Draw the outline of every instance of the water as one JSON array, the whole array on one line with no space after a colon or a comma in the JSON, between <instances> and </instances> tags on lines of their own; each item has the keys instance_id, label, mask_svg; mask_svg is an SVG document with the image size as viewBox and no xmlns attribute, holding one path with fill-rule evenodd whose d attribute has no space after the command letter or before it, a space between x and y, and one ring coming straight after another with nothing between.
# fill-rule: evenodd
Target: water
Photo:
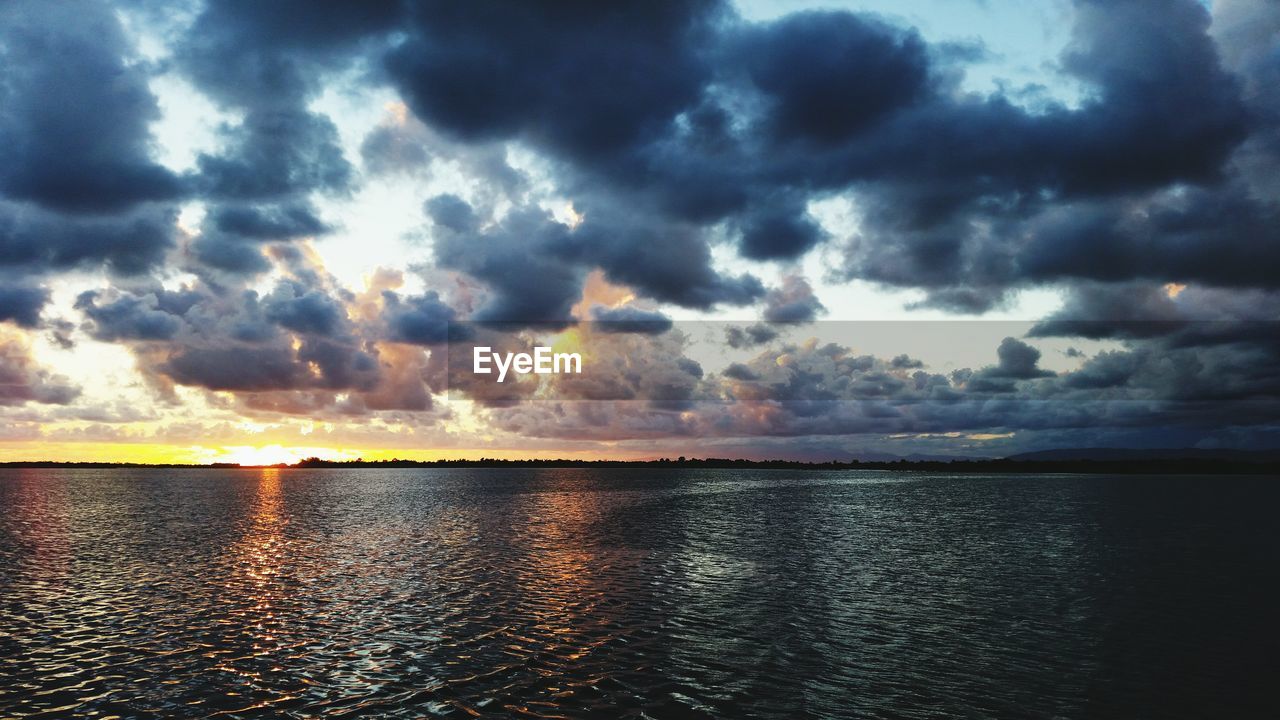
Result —
<instances>
[{"instance_id":1,"label":"water","mask_svg":"<svg viewBox=\"0 0 1280 720\"><path fill-rule=\"evenodd\" d=\"M0 717L356 717L492 716L575 717L1275 717L1280 645L1275 613L1280 537L1274 518L1280 491L1275 478L1037 476L957 477L845 472L610 470L318 470L314 471L0 470Z\"/></svg>"}]
</instances>

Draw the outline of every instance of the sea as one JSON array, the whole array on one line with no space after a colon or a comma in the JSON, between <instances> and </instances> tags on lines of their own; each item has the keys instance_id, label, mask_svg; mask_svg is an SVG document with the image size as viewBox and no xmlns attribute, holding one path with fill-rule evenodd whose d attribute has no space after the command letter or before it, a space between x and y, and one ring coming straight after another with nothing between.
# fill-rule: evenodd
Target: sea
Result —
<instances>
[{"instance_id":1,"label":"sea","mask_svg":"<svg viewBox=\"0 0 1280 720\"><path fill-rule=\"evenodd\" d=\"M1280 718L1280 478L1223 476L967 475L853 471L635 469L0 469L0 718L372 717L687 718Z\"/></svg>"}]
</instances>

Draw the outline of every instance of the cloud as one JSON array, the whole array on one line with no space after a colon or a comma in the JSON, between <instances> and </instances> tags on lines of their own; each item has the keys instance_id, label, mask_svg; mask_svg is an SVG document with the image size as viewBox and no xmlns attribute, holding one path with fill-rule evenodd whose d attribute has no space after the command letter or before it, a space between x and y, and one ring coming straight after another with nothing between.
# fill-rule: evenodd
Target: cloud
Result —
<instances>
[{"instance_id":1,"label":"cloud","mask_svg":"<svg viewBox=\"0 0 1280 720\"><path fill-rule=\"evenodd\" d=\"M323 292L307 288L299 283L286 281L278 284L270 294L263 298L262 305L265 317L284 328L298 333L328 337L335 333L346 319L346 314L338 301Z\"/></svg>"},{"instance_id":2,"label":"cloud","mask_svg":"<svg viewBox=\"0 0 1280 720\"><path fill-rule=\"evenodd\" d=\"M1235 246L1273 226L1273 209L1230 184L1227 162L1253 129L1238 81L1221 66L1205 9L1193 2L1169 2L1156 14L1144 3L1078 3L1073 41L1063 58L1063 69L1092 88L1082 105L1025 110L1003 95L972 97L955 88L956 66L970 56L928 46L917 33L871 17L841 12L802 12L768 23L746 24L710 4L671 5L632 12L625 28L611 16L526 8L518 39L506 24L484 23L479 12L427 7L407 40L390 53L387 68L420 118L468 143L518 139L570 162L561 180L606 207L608 239L593 261L652 298L693 307L749 301L755 288L723 289L709 302L688 289L708 282L676 275L664 285L620 257L649 259L642 249L655 238L686 236L681 247L698 248L715 222L730 219L744 257L763 259L793 258L826 241L826 234L803 210L808 199L854 190L863 226L848 246L845 276L930 291L924 305L962 312L983 312L1006 302L1011 287L1075 277L1184 277L1231 285L1267 285L1273 280L1247 268ZM1149 246L1172 234L1186 236L1173 252L1152 253ZM577 26L614 39L607 47L568 33ZM1153 208L1136 226L1123 211L1136 200ZM656 223L681 230L656 233L617 230ZM616 86L620 76L640 85L629 94ZM486 89L459 96L461 87L504 88L502 95ZM625 195L630 212L607 209ZM572 99L560 95L560 87L574 87ZM1115 259L1095 263L1099 249ZM620 75L618 67L648 71ZM1212 256L1225 243L1228 257ZM583 227L581 238L600 237Z\"/></svg>"},{"instance_id":3,"label":"cloud","mask_svg":"<svg viewBox=\"0 0 1280 720\"><path fill-rule=\"evenodd\" d=\"M1005 337L997 349L998 364L987 374L992 377L1007 378L1021 380L1053 376L1053 372L1038 368L1038 364L1041 354L1039 350L1024 342L1012 337Z\"/></svg>"},{"instance_id":4,"label":"cloud","mask_svg":"<svg viewBox=\"0 0 1280 720\"><path fill-rule=\"evenodd\" d=\"M789 275L784 277L781 286L768 292L765 297L764 319L769 322L784 323L802 323L814 320L818 314L825 312L826 308L817 298L807 280L800 275Z\"/></svg>"},{"instance_id":5,"label":"cloud","mask_svg":"<svg viewBox=\"0 0 1280 720\"><path fill-rule=\"evenodd\" d=\"M407 36L386 58L386 68L416 113L431 125L470 142L523 135L571 157L588 161L623 151L663 130L673 114L697 99L708 70L699 49L721 9L714 1L684 1L657 3L628 3L625 7L529 5L514 8L482 2L462 6L442 1L416 5ZM492 22L496 12L502 14L503 22Z\"/></svg>"},{"instance_id":6,"label":"cloud","mask_svg":"<svg viewBox=\"0 0 1280 720\"><path fill-rule=\"evenodd\" d=\"M180 348L157 368L173 380L181 384L223 391L263 391L304 387L309 384L303 366L295 361L292 354L279 347L224 347Z\"/></svg>"},{"instance_id":7,"label":"cloud","mask_svg":"<svg viewBox=\"0 0 1280 720\"><path fill-rule=\"evenodd\" d=\"M909 369L918 369L924 366L922 361L912 358L906 354L901 354L894 357L890 363L893 368L902 370Z\"/></svg>"},{"instance_id":8,"label":"cloud","mask_svg":"<svg viewBox=\"0 0 1280 720\"><path fill-rule=\"evenodd\" d=\"M354 5L327 5L322 8L304 0L283 0L267 6L248 5L230 0L208 0L185 34L175 41L175 55L180 67L221 104L243 107L298 107L321 89L320 74L352 63L362 42L379 33L391 30L402 17L402 4L395 0L372 0Z\"/></svg>"},{"instance_id":9,"label":"cloud","mask_svg":"<svg viewBox=\"0 0 1280 720\"><path fill-rule=\"evenodd\" d=\"M0 8L0 63L5 67L5 80L0 86L0 163L0 192L12 199L30 201L49 209L72 212L120 212L143 202L172 199L183 193L183 181L152 159L149 124L160 116L157 102L149 87L145 66L137 61L115 15L108 6L94 2L11 2Z\"/></svg>"},{"instance_id":10,"label":"cloud","mask_svg":"<svg viewBox=\"0 0 1280 720\"><path fill-rule=\"evenodd\" d=\"M194 258L205 267L233 275L243 275L248 276L264 273L271 269L271 264L258 245L244 242L232 236L210 234L198 237L191 244Z\"/></svg>"},{"instance_id":11,"label":"cloud","mask_svg":"<svg viewBox=\"0 0 1280 720\"><path fill-rule=\"evenodd\" d=\"M285 240L319 235L329 232L332 228L316 216L315 209L304 204L292 204L281 206L226 206L218 208L211 215L213 229L244 238L266 240Z\"/></svg>"},{"instance_id":12,"label":"cloud","mask_svg":"<svg viewBox=\"0 0 1280 720\"><path fill-rule=\"evenodd\" d=\"M331 277L311 267L311 272L280 280L265 296L253 290L231 291L199 281L181 289L115 287L81 294L75 308L87 318L85 328L95 340L127 344L137 356L139 369L152 386L171 397L173 384L235 394L245 407L274 412L338 412L342 394L349 394L347 407L396 407L381 385L384 371L398 383L402 404L426 410L430 405L421 386L415 391L408 382L405 367L421 363L406 353L392 352L384 363L377 345L377 324L353 320L359 313L354 296L333 286Z\"/></svg>"},{"instance_id":13,"label":"cloud","mask_svg":"<svg viewBox=\"0 0 1280 720\"><path fill-rule=\"evenodd\" d=\"M753 381L758 380L760 376L744 364L735 362L730 364L721 374L725 377L733 380L746 381Z\"/></svg>"},{"instance_id":14,"label":"cloud","mask_svg":"<svg viewBox=\"0 0 1280 720\"><path fill-rule=\"evenodd\" d=\"M577 328L578 342L585 354L583 374L550 376L549 397L567 400L632 400L657 408L676 411L691 407L700 390L704 373L700 363L687 356L685 351L687 339L679 330L660 333L612 332L604 329L606 325L593 323Z\"/></svg>"},{"instance_id":15,"label":"cloud","mask_svg":"<svg viewBox=\"0 0 1280 720\"><path fill-rule=\"evenodd\" d=\"M930 95L930 70L925 44L916 31L905 31L869 17L834 11L806 11L788 15L775 22L748 28L732 45L732 64L744 69L753 86L768 100L766 131L774 143L784 144L794 141L827 145L846 140L895 112L924 100Z\"/></svg>"},{"instance_id":16,"label":"cloud","mask_svg":"<svg viewBox=\"0 0 1280 720\"><path fill-rule=\"evenodd\" d=\"M754 213L749 213L743 218L740 249L743 256L756 260L770 260L794 258L802 255L824 240L826 234L797 201L786 203L769 203Z\"/></svg>"},{"instance_id":17,"label":"cloud","mask_svg":"<svg viewBox=\"0 0 1280 720\"><path fill-rule=\"evenodd\" d=\"M499 142L467 145L453 142L411 115L403 103L390 103L382 121L364 137L359 148L365 171L377 176L420 176L449 165L463 169L466 175L481 181L476 192L516 196L527 189L528 179L525 173L512 167L507 160L505 147Z\"/></svg>"},{"instance_id":18,"label":"cloud","mask_svg":"<svg viewBox=\"0 0 1280 720\"><path fill-rule=\"evenodd\" d=\"M323 86L322 77L356 62L362 45L379 32L388 31L401 16L400 3L374 1L354 7L324 7L286 1L267 8L210 0L173 43L173 68L237 119L220 127L220 147L198 154L193 182L203 200L212 205L203 235L193 243L193 259L212 271L230 276L252 276L270 269L261 251L245 242L292 240L329 232L330 226L319 219L310 203L312 192L341 197L355 189L357 174L344 153L335 123L309 106Z\"/></svg>"},{"instance_id":19,"label":"cloud","mask_svg":"<svg viewBox=\"0 0 1280 720\"><path fill-rule=\"evenodd\" d=\"M741 326L731 325L725 328L725 342L730 348L737 349L753 348L776 339L779 335L778 330L765 323L756 323L745 327Z\"/></svg>"},{"instance_id":20,"label":"cloud","mask_svg":"<svg viewBox=\"0 0 1280 720\"><path fill-rule=\"evenodd\" d=\"M140 295L113 293L112 299L102 305L97 302L101 293L88 290L77 298L75 309L80 310L91 323L91 335L94 339L107 342L122 340L157 341L173 339L182 327L179 315L159 309L159 299L155 293Z\"/></svg>"},{"instance_id":21,"label":"cloud","mask_svg":"<svg viewBox=\"0 0 1280 720\"><path fill-rule=\"evenodd\" d=\"M1280 206L1280 67L1273 48L1280 11L1259 0L1073 2L1071 41L1050 70L1081 90L1070 104L1015 86L975 94L963 80L983 48L933 43L902 22L836 10L806 11L748 23L725 2L494 6L488 2L247 3L210 0L179 14L155 4L9 3L0 8L0 63L0 320L70 345L73 331L130 349L145 383L168 403L183 402L176 385L203 390L207 403L256 418L295 413L337 419L369 414L431 424L441 419L431 395L444 391L473 344L525 349L540 330L591 340L602 374L554 384L572 402L550 403L528 388L454 384L499 431L546 440L832 438L848 435L1007 436L1006 444L1153 437L1262 439L1275 424ZM1065 299L1022 339L1004 339L987 367L930 373L947 365L917 351L873 356L839 344L785 342L771 323L806 324L827 312L798 260L822 262L828 281L920 290L911 307L975 314L1011 307L1023 289L1051 288ZM366 180L428 198L415 268L422 286L385 283L354 294L325 271L308 239L335 233ZM152 84L177 78L220 108L226 120L183 175L159 165L154 128L164 118ZM724 344L756 357L703 373L667 313L758 306L763 322L726 328ZM73 399L72 385L37 368L25 340L15 340L8 405ZM1102 340L1058 375L1041 366L1041 337ZM388 104L358 118L328 117L322 109L354 90ZM782 263L780 283L767 288L743 260ZM836 199L849 204L849 223L826 223L815 203ZM198 231L178 224L178 203L200 218ZM608 299L590 296L588 277L618 290ZM65 318L62 297L91 287Z\"/></svg>"},{"instance_id":22,"label":"cloud","mask_svg":"<svg viewBox=\"0 0 1280 720\"><path fill-rule=\"evenodd\" d=\"M41 311L49 297L49 291L45 288L31 285L17 281L3 280L0 286L0 321L11 321L20 326L30 328L37 326L40 322Z\"/></svg>"},{"instance_id":23,"label":"cloud","mask_svg":"<svg viewBox=\"0 0 1280 720\"><path fill-rule=\"evenodd\" d=\"M975 372L963 372L963 382L966 390L973 393L1014 393L1018 388L1018 381L1052 377L1055 373L1037 367L1042 353L1034 347L1016 338L1005 337L997 349L998 363Z\"/></svg>"},{"instance_id":24,"label":"cloud","mask_svg":"<svg viewBox=\"0 0 1280 720\"><path fill-rule=\"evenodd\" d=\"M51 270L65 270L106 265L107 269L118 275L141 275L162 264L168 251L174 246L173 238L176 215L172 210L147 207L128 213L103 217L69 217L35 208L19 206L0 201L0 266L42 275Z\"/></svg>"},{"instance_id":25,"label":"cloud","mask_svg":"<svg viewBox=\"0 0 1280 720\"><path fill-rule=\"evenodd\" d=\"M68 379L37 367L24 335L0 327L0 406L21 405L28 402L59 405L68 405L80 395L80 389L70 383Z\"/></svg>"},{"instance_id":26,"label":"cloud","mask_svg":"<svg viewBox=\"0 0 1280 720\"><path fill-rule=\"evenodd\" d=\"M441 267L463 271L487 284L492 293L473 317L479 322L545 322L566 321L570 316L570 309L580 295L586 270L567 261L556 251L568 243L570 228L557 222L547 213L530 208L511 213L496 226L481 231L471 207L455 196L441 196L428 201L428 210L437 230L434 249L436 260Z\"/></svg>"},{"instance_id":27,"label":"cloud","mask_svg":"<svg viewBox=\"0 0 1280 720\"><path fill-rule=\"evenodd\" d=\"M596 305L591 308L591 317L595 322L593 329L605 333L634 333L655 335L665 333L673 327L671 319L659 312L640 309L633 306L609 307Z\"/></svg>"},{"instance_id":28,"label":"cloud","mask_svg":"<svg viewBox=\"0 0 1280 720\"><path fill-rule=\"evenodd\" d=\"M565 257L586 265L602 268L611 282L634 288L650 298L688 308L709 309L718 305L740 306L753 303L766 292L758 278L746 273L735 275L718 272L713 268L707 240L696 227L681 222L663 223L635 215L611 203L601 204L584 200L582 209L586 219L565 238L566 242L557 248Z\"/></svg>"},{"instance_id":29,"label":"cloud","mask_svg":"<svg viewBox=\"0 0 1280 720\"><path fill-rule=\"evenodd\" d=\"M393 341L422 345L432 345L446 342L452 338L459 338L460 329L451 329L450 325L456 318L457 312L442 300L438 292L430 291L420 296L402 297L389 290L383 292L384 314L388 328L388 338Z\"/></svg>"},{"instance_id":30,"label":"cloud","mask_svg":"<svg viewBox=\"0 0 1280 720\"><path fill-rule=\"evenodd\" d=\"M198 159L202 187L206 195L213 198L236 200L278 200L317 190L335 192L350 189L353 171L342 152L335 125L326 117L295 109L250 110L241 124L223 130L228 151L218 154L202 154Z\"/></svg>"}]
</instances>

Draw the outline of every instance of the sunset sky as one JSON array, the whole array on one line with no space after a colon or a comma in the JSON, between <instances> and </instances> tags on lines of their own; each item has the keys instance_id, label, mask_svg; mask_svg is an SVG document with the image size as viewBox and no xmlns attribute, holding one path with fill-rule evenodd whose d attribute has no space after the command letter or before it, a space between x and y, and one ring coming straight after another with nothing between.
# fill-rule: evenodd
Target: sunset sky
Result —
<instances>
[{"instance_id":1,"label":"sunset sky","mask_svg":"<svg viewBox=\"0 0 1280 720\"><path fill-rule=\"evenodd\" d=\"M992 456L1057 447L1280 447L1280 82L1280 5L1264 0L1200 2L937 0L598 3L207 2L7 2L0 5L0 459L274 463L312 456L339 458L743 456L821 459L915 454ZM539 344L581 351L590 370L581 379L545 378L501 388L475 382L458 363L479 342L514 349Z\"/></svg>"}]
</instances>

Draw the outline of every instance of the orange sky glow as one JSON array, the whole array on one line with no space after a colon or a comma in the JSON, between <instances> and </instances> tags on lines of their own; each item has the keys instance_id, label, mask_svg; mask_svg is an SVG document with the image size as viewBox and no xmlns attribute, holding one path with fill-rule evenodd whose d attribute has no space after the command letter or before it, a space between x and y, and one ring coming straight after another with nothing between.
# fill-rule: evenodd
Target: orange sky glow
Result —
<instances>
[{"instance_id":1,"label":"orange sky glow","mask_svg":"<svg viewBox=\"0 0 1280 720\"><path fill-rule=\"evenodd\" d=\"M0 462L14 462L38 460L56 460L62 462L111 462L165 464L192 464L233 463L247 465L291 464L310 457L317 457L328 460L379 460L402 459L421 461L432 461L446 459L650 459L653 453L549 450L495 449L468 449L340 448L272 445L176 445L153 443L69 443L32 441L0 444Z\"/></svg>"}]
</instances>

